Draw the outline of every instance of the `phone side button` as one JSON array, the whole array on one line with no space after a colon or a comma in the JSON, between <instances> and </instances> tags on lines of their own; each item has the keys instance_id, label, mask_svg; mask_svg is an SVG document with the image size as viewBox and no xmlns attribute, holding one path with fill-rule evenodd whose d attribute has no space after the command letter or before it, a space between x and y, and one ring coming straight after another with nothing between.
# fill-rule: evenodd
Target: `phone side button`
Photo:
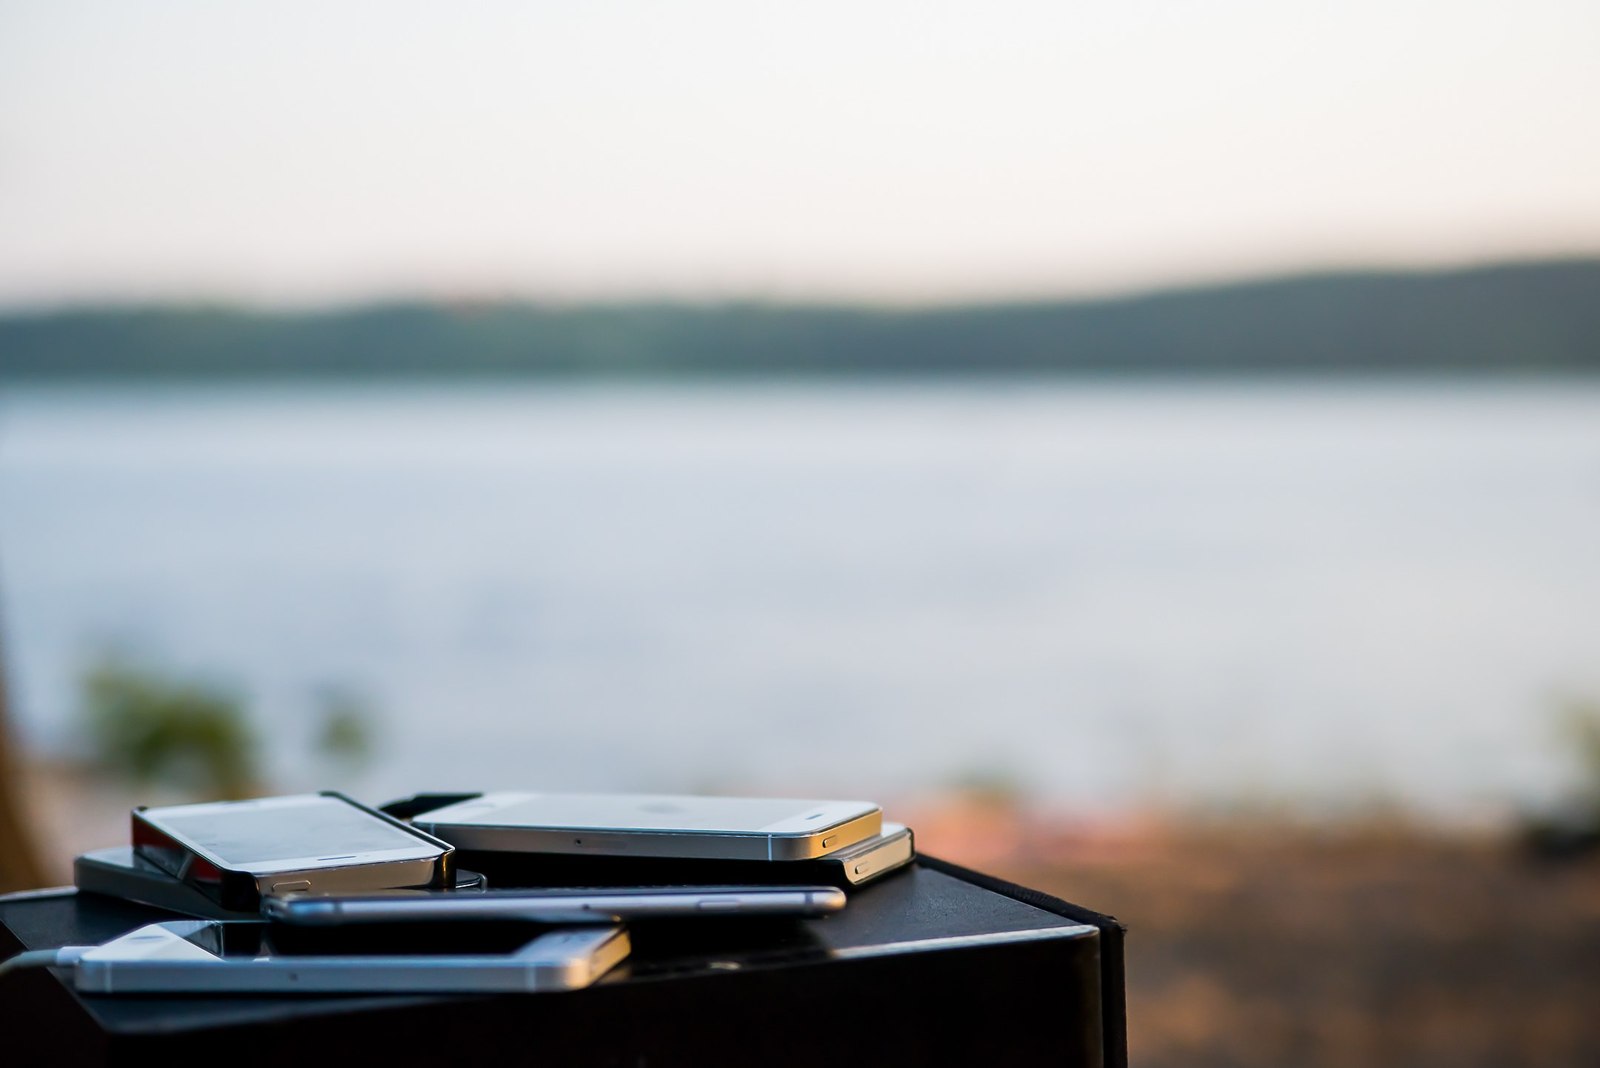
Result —
<instances>
[{"instance_id":1,"label":"phone side button","mask_svg":"<svg viewBox=\"0 0 1600 1068\"><path fill-rule=\"evenodd\" d=\"M696 903L696 911L713 912L731 912L739 910L741 903L737 901L725 901L703 900Z\"/></svg>"},{"instance_id":2,"label":"phone side button","mask_svg":"<svg viewBox=\"0 0 1600 1068\"><path fill-rule=\"evenodd\" d=\"M282 894L306 891L312 886L309 880L294 880L274 883L271 892L275 894Z\"/></svg>"}]
</instances>

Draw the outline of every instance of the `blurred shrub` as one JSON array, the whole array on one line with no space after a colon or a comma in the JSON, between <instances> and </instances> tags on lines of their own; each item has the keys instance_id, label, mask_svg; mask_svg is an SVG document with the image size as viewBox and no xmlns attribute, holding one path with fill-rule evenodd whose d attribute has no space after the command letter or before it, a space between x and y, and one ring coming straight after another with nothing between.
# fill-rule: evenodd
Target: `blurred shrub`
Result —
<instances>
[{"instance_id":1,"label":"blurred shrub","mask_svg":"<svg viewBox=\"0 0 1600 1068\"><path fill-rule=\"evenodd\" d=\"M1574 789L1562 804L1551 810L1524 818L1522 832L1524 843L1537 856L1553 859L1564 859L1589 855L1600 849L1600 702L1592 699L1572 699L1561 707L1557 723L1563 746L1574 759L1579 777Z\"/></svg>"},{"instance_id":2,"label":"blurred shrub","mask_svg":"<svg viewBox=\"0 0 1600 1068\"><path fill-rule=\"evenodd\" d=\"M1562 709L1561 728L1565 739L1571 746L1582 776L1580 787L1586 801L1600 809L1600 700L1571 700Z\"/></svg>"},{"instance_id":3,"label":"blurred shrub","mask_svg":"<svg viewBox=\"0 0 1600 1068\"><path fill-rule=\"evenodd\" d=\"M362 695L344 687L331 685L322 688L317 694L318 724L314 745L318 752L333 761L351 768L363 767L370 761L374 747L374 723L376 719L371 702Z\"/></svg>"},{"instance_id":4,"label":"blurred shrub","mask_svg":"<svg viewBox=\"0 0 1600 1068\"><path fill-rule=\"evenodd\" d=\"M1019 776L1009 768L999 765L973 765L948 780L947 792L961 797L972 803L1003 809L1016 809L1021 807L1026 798L1026 791Z\"/></svg>"},{"instance_id":5,"label":"blurred shrub","mask_svg":"<svg viewBox=\"0 0 1600 1068\"><path fill-rule=\"evenodd\" d=\"M97 764L142 786L157 782L179 786L219 798L251 797L257 782L258 747L238 696L207 683L168 677L153 669L137 666L110 656L92 665L82 678L83 717Z\"/></svg>"}]
</instances>

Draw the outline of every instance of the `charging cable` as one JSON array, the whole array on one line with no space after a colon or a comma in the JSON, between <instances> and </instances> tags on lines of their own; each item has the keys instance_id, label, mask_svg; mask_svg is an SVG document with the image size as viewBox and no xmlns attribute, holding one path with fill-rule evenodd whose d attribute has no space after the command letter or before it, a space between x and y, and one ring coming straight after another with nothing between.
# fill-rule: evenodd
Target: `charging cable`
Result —
<instances>
[{"instance_id":1,"label":"charging cable","mask_svg":"<svg viewBox=\"0 0 1600 1068\"><path fill-rule=\"evenodd\" d=\"M25 951L0 962L0 979L12 972L32 968L59 966L72 967L88 952L96 946L65 946L58 949L46 949Z\"/></svg>"}]
</instances>

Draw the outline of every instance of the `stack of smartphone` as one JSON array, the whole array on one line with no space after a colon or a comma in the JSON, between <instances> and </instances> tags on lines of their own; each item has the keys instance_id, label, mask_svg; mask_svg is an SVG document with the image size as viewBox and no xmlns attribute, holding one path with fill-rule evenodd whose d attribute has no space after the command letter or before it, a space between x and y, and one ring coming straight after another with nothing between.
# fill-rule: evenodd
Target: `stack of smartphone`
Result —
<instances>
[{"instance_id":1,"label":"stack of smartphone","mask_svg":"<svg viewBox=\"0 0 1600 1068\"><path fill-rule=\"evenodd\" d=\"M575 989L598 980L630 953L625 922L708 916L815 917L844 908L846 892L908 865L915 854L910 829L884 822L876 804L640 795L488 794L414 797L376 811L333 791L317 794L133 810L131 846L83 854L74 865L77 887L188 913L201 919L153 924L86 953L75 973L84 992L495 990Z\"/></svg>"},{"instance_id":2,"label":"stack of smartphone","mask_svg":"<svg viewBox=\"0 0 1600 1068\"><path fill-rule=\"evenodd\" d=\"M465 895L483 886L482 877L456 868L454 847L401 821L334 792L135 810L132 815L132 846L84 853L74 864L77 888L187 913L202 918L149 924L84 952L74 966L74 984L82 993L215 993L496 992L576 989L596 981L629 955L628 931L615 921L572 926L546 923L349 925L309 932L264 918L267 903L301 895L330 896L376 892Z\"/></svg>"}]
</instances>

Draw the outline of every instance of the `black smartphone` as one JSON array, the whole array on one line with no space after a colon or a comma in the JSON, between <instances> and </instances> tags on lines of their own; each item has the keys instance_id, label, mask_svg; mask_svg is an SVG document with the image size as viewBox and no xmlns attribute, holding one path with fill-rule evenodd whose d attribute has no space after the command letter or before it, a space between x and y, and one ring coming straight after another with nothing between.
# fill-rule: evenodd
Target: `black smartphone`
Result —
<instances>
[{"instance_id":1,"label":"black smartphone","mask_svg":"<svg viewBox=\"0 0 1600 1068\"><path fill-rule=\"evenodd\" d=\"M196 917L221 920L251 920L259 918L257 910L235 911L223 908L217 901L141 857L129 846L116 846L86 852L76 857L73 863L74 884L77 890L144 904ZM457 866L453 872L454 892L475 892L486 888L486 880L481 874Z\"/></svg>"},{"instance_id":2,"label":"black smartphone","mask_svg":"<svg viewBox=\"0 0 1600 1068\"><path fill-rule=\"evenodd\" d=\"M342 794L326 792L132 810L132 845L137 855L231 911L256 912L263 894L378 890L400 887L448 887L455 863L452 845Z\"/></svg>"}]
</instances>

